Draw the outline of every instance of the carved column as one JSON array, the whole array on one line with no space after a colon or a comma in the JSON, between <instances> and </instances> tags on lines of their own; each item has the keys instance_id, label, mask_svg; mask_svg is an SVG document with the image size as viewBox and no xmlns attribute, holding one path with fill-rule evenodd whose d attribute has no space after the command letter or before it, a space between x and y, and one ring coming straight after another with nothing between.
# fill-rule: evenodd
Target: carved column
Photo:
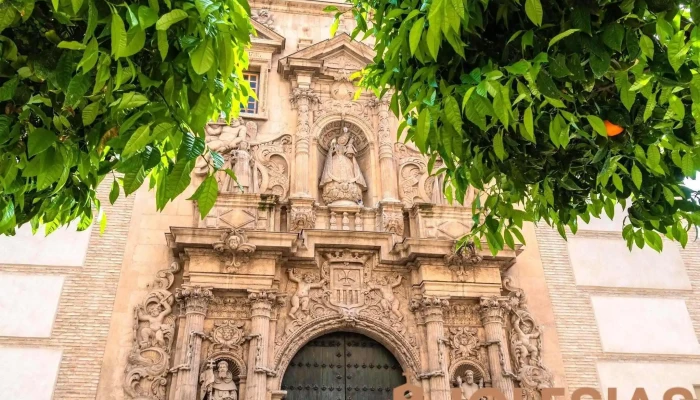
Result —
<instances>
[{"instance_id":1,"label":"carved column","mask_svg":"<svg viewBox=\"0 0 700 400\"><path fill-rule=\"evenodd\" d=\"M295 180L294 178L295 189L293 197L310 197L309 184L310 180L309 171L309 159L311 128L311 106L318 101L318 96L310 87L310 77L308 83L302 86L301 77L298 76L299 86L293 89L291 99L292 104L297 110L297 124L295 140Z\"/></svg>"},{"instance_id":2,"label":"carved column","mask_svg":"<svg viewBox=\"0 0 700 400\"><path fill-rule=\"evenodd\" d=\"M480 301L480 315L485 332L492 386L504 394L507 399L513 398L514 385L512 379L512 373L508 367L510 358L504 329L505 319L507 315L508 297L482 297Z\"/></svg>"},{"instance_id":3,"label":"carved column","mask_svg":"<svg viewBox=\"0 0 700 400\"><path fill-rule=\"evenodd\" d=\"M422 313L423 318L426 328L426 347L428 359L428 372L421 374L424 379L429 379L430 392L428 398L431 400L450 400L450 392L447 363L445 359L444 348L443 308L449 305L448 300L432 297L424 297L411 305L414 309L418 308Z\"/></svg>"},{"instance_id":4,"label":"carved column","mask_svg":"<svg viewBox=\"0 0 700 400\"><path fill-rule=\"evenodd\" d=\"M177 289L176 294L177 301L184 305L185 314L184 329L184 334L187 335L186 340L186 345L184 349L185 355L183 364L180 368L177 378L176 395L176 400L188 400L195 399L197 395L197 389L199 374L199 367L201 359L201 351L204 321L208 305L213 296L211 288L196 286L183 285L183 287Z\"/></svg>"},{"instance_id":5,"label":"carved column","mask_svg":"<svg viewBox=\"0 0 700 400\"><path fill-rule=\"evenodd\" d=\"M268 373L273 376L274 372L267 368L270 324L272 307L276 297L274 293L262 292L258 293L251 293L249 297L251 304L251 327L250 334L252 339L249 350L248 366L249 364L246 392L246 400L266 400L267 380Z\"/></svg>"},{"instance_id":6,"label":"carved column","mask_svg":"<svg viewBox=\"0 0 700 400\"><path fill-rule=\"evenodd\" d=\"M398 193L397 172L394 157L394 144L395 140L392 140L392 133L390 127L390 116L389 111L390 93L375 101L374 104L377 110L378 120L378 128L377 130L379 142L379 164L381 177L382 193L382 201L398 201Z\"/></svg>"}]
</instances>

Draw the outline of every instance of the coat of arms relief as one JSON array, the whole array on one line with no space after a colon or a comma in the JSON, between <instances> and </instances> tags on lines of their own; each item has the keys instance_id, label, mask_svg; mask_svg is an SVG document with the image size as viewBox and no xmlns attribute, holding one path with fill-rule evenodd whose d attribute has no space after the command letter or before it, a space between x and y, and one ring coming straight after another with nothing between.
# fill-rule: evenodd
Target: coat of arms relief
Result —
<instances>
[{"instance_id":1,"label":"coat of arms relief","mask_svg":"<svg viewBox=\"0 0 700 400\"><path fill-rule=\"evenodd\" d=\"M290 294L288 307L285 317L284 332L278 336L277 344L283 343L286 338L303 327L307 323L325 316L332 315L340 316L346 324L353 324L360 316L373 319L390 327L400 334L406 334L405 309L408 297L407 281L403 271L400 272L375 268L376 257L373 251L353 250L322 250L319 255L319 267L312 269L291 268L287 270L287 290Z\"/></svg>"}]
</instances>

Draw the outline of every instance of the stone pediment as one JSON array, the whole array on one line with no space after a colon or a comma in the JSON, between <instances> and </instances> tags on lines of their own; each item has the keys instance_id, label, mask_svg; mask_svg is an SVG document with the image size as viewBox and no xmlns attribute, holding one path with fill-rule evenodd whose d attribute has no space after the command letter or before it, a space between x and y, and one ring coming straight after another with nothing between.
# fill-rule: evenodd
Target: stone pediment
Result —
<instances>
[{"instance_id":1,"label":"stone pediment","mask_svg":"<svg viewBox=\"0 0 700 400\"><path fill-rule=\"evenodd\" d=\"M278 71L286 78L299 71L305 71L317 75L337 77L337 75L347 75L362 68L371 62L375 54L373 50L368 46L351 38L348 34L341 33L332 38L312 45L279 60Z\"/></svg>"},{"instance_id":2,"label":"stone pediment","mask_svg":"<svg viewBox=\"0 0 700 400\"><path fill-rule=\"evenodd\" d=\"M281 53L285 46L286 38L273 30L262 24L262 23L255 20L250 20L257 33L257 36L253 35L251 41L254 49L257 50L265 48L269 48L273 54Z\"/></svg>"}]
</instances>

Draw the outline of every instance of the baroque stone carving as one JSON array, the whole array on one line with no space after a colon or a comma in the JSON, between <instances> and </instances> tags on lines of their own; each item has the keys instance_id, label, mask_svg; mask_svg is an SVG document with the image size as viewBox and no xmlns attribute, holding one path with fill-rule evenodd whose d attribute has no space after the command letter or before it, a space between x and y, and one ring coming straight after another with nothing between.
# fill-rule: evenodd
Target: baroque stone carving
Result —
<instances>
[{"instance_id":1,"label":"baroque stone carving","mask_svg":"<svg viewBox=\"0 0 700 400\"><path fill-rule=\"evenodd\" d=\"M479 389L484 387L483 377L479 383L475 382L475 378L473 370L466 370L465 377L464 381L459 374L456 379L457 385L460 389L461 393L461 400L469 400L474 393Z\"/></svg>"},{"instance_id":2,"label":"baroque stone carving","mask_svg":"<svg viewBox=\"0 0 700 400\"><path fill-rule=\"evenodd\" d=\"M275 136L252 143L251 147L255 168L253 187L256 188L255 192L260 193L267 193L279 196L280 200L284 200L288 197L290 187L289 168L292 149L291 145L292 141L291 135L283 135Z\"/></svg>"},{"instance_id":3,"label":"baroque stone carving","mask_svg":"<svg viewBox=\"0 0 700 400\"><path fill-rule=\"evenodd\" d=\"M551 373L544 365L541 358L542 348L542 329L535 321L527 307L527 300L523 290L512 286L511 278L507 277L503 281L503 287L508 292L510 323L511 327L510 336L512 360L517 380L523 388L527 398L531 400L539 399L539 392L544 388L553 387L553 377Z\"/></svg>"},{"instance_id":4,"label":"baroque stone carving","mask_svg":"<svg viewBox=\"0 0 700 400\"><path fill-rule=\"evenodd\" d=\"M270 10L264 9L253 9L252 12L251 18L256 21L260 23L266 27L274 31L274 19L273 15Z\"/></svg>"},{"instance_id":5,"label":"baroque stone carving","mask_svg":"<svg viewBox=\"0 0 700 400\"><path fill-rule=\"evenodd\" d=\"M454 327L456 328L449 328L450 334L449 344L452 349L451 356L452 360L456 360L460 358L466 358L473 357L478 359L480 358L480 354L479 350L481 346L480 340L477 335L477 329L469 327Z\"/></svg>"},{"instance_id":6,"label":"baroque stone carving","mask_svg":"<svg viewBox=\"0 0 700 400\"><path fill-rule=\"evenodd\" d=\"M291 302L291 307L288 313L289 317L293 320L299 319L306 320L309 316L309 311L310 291L313 289L322 289L328 280L322 279L316 283L313 275L309 273L306 273L301 276L297 276L294 269L289 269L288 272L289 280L297 284L297 288L290 300Z\"/></svg>"},{"instance_id":7,"label":"baroque stone carving","mask_svg":"<svg viewBox=\"0 0 700 400\"><path fill-rule=\"evenodd\" d=\"M250 319L250 305L247 297L213 297L207 310L207 318L225 318L237 320L246 319Z\"/></svg>"},{"instance_id":8,"label":"baroque stone carving","mask_svg":"<svg viewBox=\"0 0 700 400\"><path fill-rule=\"evenodd\" d=\"M468 242L463 246L449 254L445 256L445 262L448 268L456 274L458 281L465 281L467 277L467 268L475 265L479 263L483 260L482 256L478 254L475 246L473 242Z\"/></svg>"},{"instance_id":9,"label":"baroque stone carving","mask_svg":"<svg viewBox=\"0 0 700 400\"><path fill-rule=\"evenodd\" d=\"M356 159L357 150L354 145L354 139L350 134L347 126L343 126L340 136L331 140L325 162L319 185L322 190L322 197L327 205L357 204L362 201L362 192L367 190L367 184L361 171Z\"/></svg>"},{"instance_id":10,"label":"baroque stone carving","mask_svg":"<svg viewBox=\"0 0 700 400\"><path fill-rule=\"evenodd\" d=\"M243 329L244 323L238 322L231 320L218 321L214 323L214 328L207 337L212 343L211 351L226 351L241 352L241 345L245 342L246 338Z\"/></svg>"},{"instance_id":11,"label":"baroque stone carving","mask_svg":"<svg viewBox=\"0 0 700 400\"><path fill-rule=\"evenodd\" d=\"M451 326L481 326L481 323L479 315L479 311L480 307L478 303L473 301L460 301L451 301L449 306L443 312L445 324Z\"/></svg>"},{"instance_id":12,"label":"baroque stone carving","mask_svg":"<svg viewBox=\"0 0 700 400\"><path fill-rule=\"evenodd\" d=\"M129 355L125 373L124 389L127 396L134 399L165 400L165 388L169 367L175 320L171 313L175 299L169 290L174 280L174 274L179 271L179 264L176 262L171 264L170 268L159 271L153 283L148 286L149 292L141 303L134 310L134 333L133 346Z\"/></svg>"},{"instance_id":13,"label":"baroque stone carving","mask_svg":"<svg viewBox=\"0 0 700 400\"><path fill-rule=\"evenodd\" d=\"M308 138L310 131L309 113L312 106L318 103L320 99L317 93L309 88L297 87L293 89L290 99L293 106L297 108L298 115L297 122L297 139Z\"/></svg>"},{"instance_id":14,"label":"baroque stone carving","mask_svg":"<svg viewBox=\"0 0 700 400\"><path fill-rule=\"evenodd\" d=\"M311 229L315 228L316 218L316 213L313 207L314 206L306 205L301 206L295 205L291 207L290 216L289 231L294 232L300 231L304 229Z\"/></svg>"},{"instance_id":15,"label":"baroque stone carving","mask_svg":"<svg viewBox=\"0 0 700 400\"><path fill-rule=\"evenodd\" d=\"M255 245L248 243L248 239L245 231L241 229L237 229L233 230L228 230L221 235L221 239L213 244L213 248L218 252L226 255L230 258L225 264L224 272L233 273L237 272L240 266L248 262L251 254L255 251L256 247Z\"/></svg>"},{"instance_id":16,"label":"baroque stone carving","mask_svg":"<svg viewBox=\"0 0 700 400\"><path fill-rule=\"evenodd\" d=\"M404 231L404 222L403 213L399 210L382 210L382 223L383 231L392 233L403 237Z\"/></svg>"},{"instance_id":17,"label":"baroque stone carving","mask_svg":"<svg viewBox=\"0 0 700 400\"><path fill-rule=\"evenodd\" d=\"M221 360L216 363L216 371L214 371L214 360L210 360L206 369L200 376L200 400L238 400L238 389L233 379L233 375L226 360Z\"/></svg>"}]
</instances>

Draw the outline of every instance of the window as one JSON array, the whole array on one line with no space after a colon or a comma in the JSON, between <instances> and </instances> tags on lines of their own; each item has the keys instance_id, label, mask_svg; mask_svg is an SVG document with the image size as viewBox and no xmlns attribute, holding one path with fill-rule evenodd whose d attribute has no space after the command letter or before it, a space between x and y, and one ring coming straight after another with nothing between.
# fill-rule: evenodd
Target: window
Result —
<instances>
[{"instance_id":1,"label":"window","mask_svg":"<svg viewBox=\"0 0 700 400\"><path fill-rule=\"evenodd\" d=\"M248 82L251 89L255 94L257 96L255 97L250 96L246 105L242 106L241 111L245 113L254 114L258 113L258 100L256 98L259 94L260 74L256 72L245 72L243 75L245 80Z\"/></svg>"}]
</instances>

